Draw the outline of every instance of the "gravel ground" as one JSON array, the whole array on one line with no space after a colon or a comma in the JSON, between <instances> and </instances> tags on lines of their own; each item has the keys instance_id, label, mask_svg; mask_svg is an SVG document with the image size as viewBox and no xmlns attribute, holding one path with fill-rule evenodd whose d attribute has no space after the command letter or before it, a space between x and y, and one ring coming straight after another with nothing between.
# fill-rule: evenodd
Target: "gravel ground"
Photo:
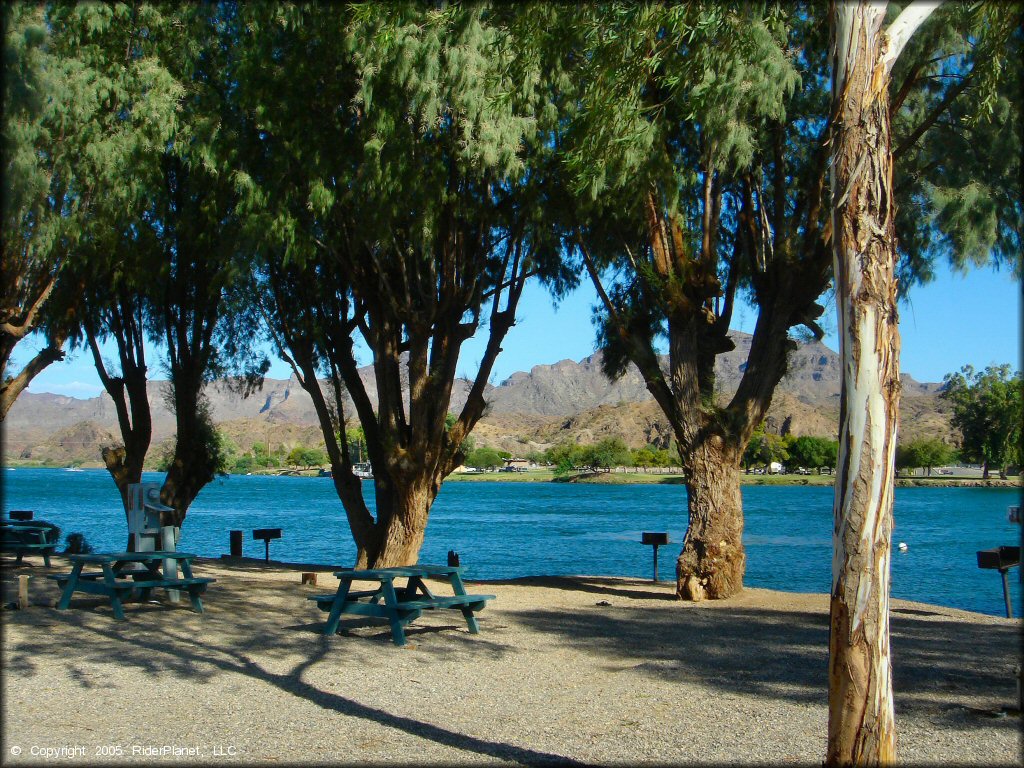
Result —
<instances>
[{"instance_id":1,"label":"gravel ground","mask_svg":"<svg viewBox=\"0 0 1024 768\"><path fill-rule=\"evenodd\" d=\"M3 611L3 764L99 763L452 764L512 763L687 764L822 764L827 724L827 596L748 589L732 600L690 604L674 601L670 584L608 577L536 578L469 584L469 591L498 595L480 615L480 635L470 635L459 612L429 612L411 625L404 649L393 646L387 625L353 625L359 619L343 620L342 632L328 639L320 634L325 616L305 596L334 590L337 581L323 570L317 586L301 585L296 569L196 560L196 574L216 577L205 598L206 613L198 616L182 605L129 604L124 623L113 620L108 603L80 592L65 613L52 608L58 592L41 565L14 568L5 560L2 600L11 601L17 573L31 573L30 609ZM999 711L1017 703L1013 670L1021 651L1018 621L896 600L891 613L899 760L911 764L1020 765L1020 716ZM52 571L67 571L67 563L56 557Z\"/></svg>"}]
</instances>

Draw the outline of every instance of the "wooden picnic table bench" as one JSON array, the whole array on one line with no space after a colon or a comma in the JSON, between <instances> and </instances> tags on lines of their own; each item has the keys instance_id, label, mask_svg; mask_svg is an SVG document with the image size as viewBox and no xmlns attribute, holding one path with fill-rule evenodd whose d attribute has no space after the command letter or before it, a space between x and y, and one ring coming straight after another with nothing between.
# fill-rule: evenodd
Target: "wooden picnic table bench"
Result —
<instances>
[{"instance_id":1,"label":"wooden picnic table bench","mask_svg":"<svg viewBox=\"0 0 1024 768\"><path fill-rule=\"evenodd\" d=\"M25 554L40 554L43 558L46 567L50 567L50 555L53 554L59 542L59 529L51 523L43 521L9 521L0 521L0 551L16 555L16 562L20 564Z\"/></svg>"},{"instance_id":2,"label":"wooden picnic table bench","mask_svg":"<svg viewBox=\"0 0 1024 768\"><path fill-rule=\"evenodd\" d=\"M69 607L72 594L77 591L109 597L115 618L124 620L123 603L136 597L143 602L149 600L153 589L177 590L182 589L188 592L192 608L199 613L204 612L200 596L215 579L194 577L190 563L196 556L192 554L169 551L150 551L69 555L73 565L70 574L57 574L49 576L64 588L56 608L63 610ZM161 567L166 559L174 562L173 575L162 573ZM82 572L85 565L99 565L100 571ZM176 575L179 567L182 576Z\"/></svg>"},{"instance_id":3,"label":"wooden picnic table bench","mask_svg":"<svg viewBox=\"0 0 1024 768\"><path fill-rule=\"evenodd\" d=\"M460 566L422 565L360 570L347 569L333 573L340 580L337 593L310 596L320 609L329 613L323 634L332 635L337 632L342 614L387 618L395 645L402 646L406 641L404 628L426 610L447 609L459 609L465 617L470 634L478 634L479 628L474 612L484 609L488 600L497 599L494 595L467 595L460 573ZM447 578L455 594L448 596L434 594L423 580L428 577ZM367 590L351 590L353 581L377 582L379 587ZM406 578L406 585L395 587L395 579Z\"/></svg>"}]
</instances>

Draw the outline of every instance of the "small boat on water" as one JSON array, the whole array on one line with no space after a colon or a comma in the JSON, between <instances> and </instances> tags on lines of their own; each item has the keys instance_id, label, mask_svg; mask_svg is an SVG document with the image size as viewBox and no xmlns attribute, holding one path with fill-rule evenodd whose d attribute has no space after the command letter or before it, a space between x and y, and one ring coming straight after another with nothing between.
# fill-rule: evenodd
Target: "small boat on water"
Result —
<instances>
[{"instance_id":1,"label":"small boat on water","mask_svg":"<svg viewBox=\"0 0 1024 768\"><path fill-rule=\"evenodd\" d=\"M353 474L360 479L373 479L372 469L368 463L357 463L353 465ZM333 478L333 470L320 469L318 473L317 477Z\"/></svg>"},{"instance_id":2,"label":"small boat on water","mask_svg":"<svg viewBox=\"0 0 1024 768\"><path fill-rule=\"evenodd\" d=\"M70 472L79 472L83 471L80 467L72 466L65 468L65 471Z\"/></svg>"}]
</instances>

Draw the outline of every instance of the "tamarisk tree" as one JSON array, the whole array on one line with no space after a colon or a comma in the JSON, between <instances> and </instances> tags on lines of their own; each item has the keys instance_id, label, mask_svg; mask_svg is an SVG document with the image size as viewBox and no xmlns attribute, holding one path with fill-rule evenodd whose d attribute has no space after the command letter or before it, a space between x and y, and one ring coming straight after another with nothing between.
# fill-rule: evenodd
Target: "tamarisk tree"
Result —
<instances>
[{"instance_id":1,"label":"tamarisk tree","mask_svg":"<svg viewBox=\"0 0 1024 768\"><path fill-rule=\"evenodd\" d=\"M577 217L575 248L601 299L599 337L606 375L617 378L633 362L672 426L686 478L688 529L677 565L677 593L682 599L727 598L742 589L745 560L739 474L745 447L768 410L774 388L785 373L790 329L804 324L820 337L818 298L827 283L827 251L821 239L825 154L820 148L823 95L811 76L801 88L796 63L786 50L787 34L783 16L759 14L751 7L610 4L584 8L561 28L552 44L565 52L564 65L581 88L562 140L568 172L575 176ZM749 356L737 393L725 404L716 399L715 357L735 347L728 334L735 308L747 295L760 311ZM814 45L818 28L808 18L804 23L805 68L823 66L822 45ZM667 346L667 368L658 357L659 344Z\"/></svg>"},{"instance_id":2,"label":"tamarisk tree","mask_svg":"<svg viewBox=\"0 0 1024 768\"><path fill-rule=\"evenodd\" d=\"M131 7L104 8L99 6L55 7L48 16L49 28L87 63L91 71L103 73L113 95L109 108L120 115L122 148L133 173L118 177L119 196L108 196L91 206L87 236L80 239L75 258L64 267L64 274L53 300L58 307L78 309L69 313L64 329L72 347L89 349L102 385L114 404L122 443L102 447L102 458L120 492L127 515L127 485L140 482L152 435L152 418L147 388L146 334L150 293L157 283L157 251L152 229L144 224L146 207L156 179L154 158L160 156L176 127L175 113L184 90L162 61L157 43L169 19L151 4L137 3ZM112 360L103 356L101 344L112 340L117 352ZM142 95L158 86L159 102Z\"/></svg>"},{"instance_id":3,"label":"tamarisk tree","mask_svg":"<svg viewBox=\"0 0 1024 768\"><path fill-rule=\"evenodd\" d=\"M688 531L677 566L677 595L691 599L728 597L741 589L745 562L738 466L751 435L766 413L799 335L823 336L819 321L832 277L832 226L828 216L830 138L835 115L830 108L827 18L821 5L808 3L760 14L751 6L645 6L610 4L565 11L561 24L549 24L550 46L564 54L558 63L577 87L558 140L576 187L577 254L601 297L599 336L608 375L616 376L635 363L673 428L687 480ZM1002 91L984 88L999 62L1010 60L997 45L973 45L987 11L958 4L911 41L886 88L891 89L898 261L902 289L930 277L935 259L946 256L957 266L1018 258L1021 211L1018 183L1020 148L1012 97L1016 68L1005 67ZM735 346L728 333L736 307L745 303L757 312L753 335L739 386L729 399L716 389L714 359ZM970 115L987 109L993 121L971 122ZM657 356L660 344L667 350L667 365Z\"/></svg>"},{"instance_id":4,"label":"tamarisk tree","mask_svg":"<svg viewBox=\"0 0 1024 768\"><path fill-rule=\"evenodd\" d=\"M511 28L500 15L520 11L477 5L429 10L411 7L308 7L286 15L267 8L251 10L247 58L255 70L241 98L257 116L247 204L262 255L257 287L268 331L312 399L321 425L337 488L357 547L357 566L391 566L416 562L431 508L444 478L463 461L465 439L485 410L484 390L503 339L513 325L524 283L531 275L557 271L557 246L543 229L543 171L546 152L532 99L540 75L517 62ZM352 411L361 426L373 475L373 513L353 472L347 430ZM474 376L457 381L460 348L477 331L488 339ZM372 380L361 379L356 358L363 343L372 359Z\"/></svg>"},{"instance_id":5,"label":"tamarisk tree","mask_svg":"<svg viewBox=\"0 0 1024 768\"><path fill-rule=\"evenodd\" d=\"M3 222L0 234L0 422L19 395L42 369L64 357L63 345L77 320L84 291L79 269L74 276L67 272L106 232L114 215L122 215L139 191L139 180L125 170L136 167L140 153L166 142L180 88L152 58L139 52L140 30L148 21L146 8L126 5L5 3L4 8ZM14 376L7 373L15 347L28 338L39 338L43 345Z\"/></svg>"},{"instance_id":6,"label":"tamarisk tree","mask_svg":"<svg viewBox=\"0 0 1024 768\"><path fill-rule=\"evenodd\" d=\"M246 271L247 255L239 249L241 224L234 208L238 198L231 170L244 121L227 99L231 69L230 42L237 33L231 4L208 4L170 8L137 3L127 25L116 24L101 13L98 22L75 25L83 49L130 71L143 66L176 83L162 141L135 146L124 205L98 215L96 231L82 250L82 258L70 269L82 294L72 337L91 351L101 381L114 402L123 443L103 450L103 459L125 501L128 484L139 482L152 434L151 406L147 386L146 341L166 352L167 401L175 415L176 437L161 495L173 511L165 515L164 524L180 526L198 492L224 468L224 456L203 391L210 382L242 367L250 372L239 381L244 394L263 372L249 333L242 332L239 308L231 300L230 286ZM99 343L110 339L117 348L116 363L103 358ZM76 24L77 6L57 21ZM130 100L123 108L128 113L135 106Z\"/></svg>"}]
</instances>

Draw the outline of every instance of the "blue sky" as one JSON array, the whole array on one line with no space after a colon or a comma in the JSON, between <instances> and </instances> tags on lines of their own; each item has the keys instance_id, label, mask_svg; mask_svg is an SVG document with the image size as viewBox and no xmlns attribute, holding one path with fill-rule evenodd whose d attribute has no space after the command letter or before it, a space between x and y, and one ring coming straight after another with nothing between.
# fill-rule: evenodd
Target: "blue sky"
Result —
<instances>
[{"instance_id":1,"label":"blue sky","mask_svg":"<svg viewBox=\"0 0 1024 768\"><path fill-rule=\"evenodd\" d=\"M1021 366L1021 285L1006 268L998 271L983 267L962 275L939 269L936 280L926 286L915 286L900 307L902 344L901 370L921 382L941 381L943 376L968 363L979 369L991 364L1008 363L1018 370ZM593 352L595 336L590 314L597 297L589 283L584 284L555 307L545 289L536 283L525 290L521 303L519 323L509 332L495 366L492 380L496 385L516 371L527 371L535 365L554 363L564 359L580 360ZM102 389L89 354L77 353L46 369L31 384L28 391L57 393L77 397L95 397ZM476 370L486 339L479 335L464 344L458 373L472 375ZM829 306L823 320L828 334L823 342L838 351L834 304ZM749 307L735 312L734 329L751 332L756 315ZM291 371L283 361L275 361L269 375L273 378L287 378ZM29 355L20 347L16 350L15 363L20 365ZM162 378L157 365L151 364L151 378ZM30 339L21 346L39 347Z\"/></svg>"}]
</instances>

